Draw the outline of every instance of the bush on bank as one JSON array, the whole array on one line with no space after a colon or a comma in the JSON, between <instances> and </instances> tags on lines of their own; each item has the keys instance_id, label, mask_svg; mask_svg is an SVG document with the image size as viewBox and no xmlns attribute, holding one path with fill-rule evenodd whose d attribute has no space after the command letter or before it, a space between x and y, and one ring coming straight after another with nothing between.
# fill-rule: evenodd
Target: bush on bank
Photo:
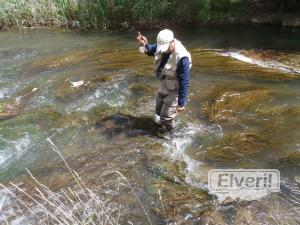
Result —
<instances>
[{"instance_id":1,"label":"bush on bank","mask_svg":"<svg viewBox=\"0 0 300 225\"><path fill-rule=\"evenodd\" d=\"M250 0L187 0L183 1L177 0L0 0L0 28L5 29L13 27L38 27L43 26L52 27L56 26L73 27L78 27L82 29L102 29L115 28L120 29L132 26L153 26L161 24L180 24L187 23L210 24L210 23L217 24L244 20L253 13L270 11L280 13L296 11L300 9L300 2L296 0L258 0L254 1Z\"/></svg>"}]
</instances>

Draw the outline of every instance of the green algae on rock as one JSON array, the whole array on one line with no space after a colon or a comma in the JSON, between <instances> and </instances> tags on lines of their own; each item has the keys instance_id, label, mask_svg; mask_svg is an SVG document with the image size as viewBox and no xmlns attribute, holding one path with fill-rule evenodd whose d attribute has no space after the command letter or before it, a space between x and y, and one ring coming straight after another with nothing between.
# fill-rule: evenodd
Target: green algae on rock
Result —
<instances>
[{"instance_id":1,"label":"green algae on rock","mask_svg":"<svg viewBox=\"0 0 300 225\"><path fill-rule=\"evenodd\" d=\"M88 82L93 83L106 83L111 82L122 79L126 76L122 73L111 72L106 74L101 74L93 76L92 77Z\"/></svg>"},{"instance_id":2,"label":"green algae on rock","mask_svg":"<svg viewBox=\"0 0 300 225\"><path fill-rule=\"evenodd\" d=\"M84 95L87 91L96 89L96 85L88 84L90 83L85 83L82 85L78 87L73 87L68 79L63 82L60 82L60 85L55 92L55 94L56 98L62 101L70 100L75 99L82 95Z\"/></svg>"},{"instance_id":3,"label":"green algae on rock","mask_svg":"<svg viewBox=\"0 0 300 225\"><path fill-rule=\"evenodd\" d=\"M290 153L287 157L280 158L279 161L279 162L283 164L287 164L289 166L293 166L300 167L300 152L298 151Z\"/></svg>"},{"instance_id":4,"label":"green algae on rock","mask_svg":"<svg viewBox=\"0 0 300 225\"><path fill-rule=\"evenodd\" d=\"M107 105L103 105L95 107L88 111L88 117L90 122L95 124L100 123L101 123L102 120L118 112L117 111L115 108L114 108Z\"/></svg>"},{"instance_id":5,"label":"green algae on rock","mask_svg":"<svg viewBox=\"0 0 300 225\"><path fill-rule=\"evenodd\" d=\"M153 118L147 116L141 117L131 116L133 115L127 114L117 113L115 114L114 114L104 118L97 123L98 127L104 128L104 133L108 135L113 136L124 135L128 137L133 137L143 135L154 135L157 129L157 125L154 121Z\"/></svg>"},{"instance_id":6,"label":"green algae on rock","mask_svg":"<svg viewBox=\"0 0 300 225\"><path fill-rule=\"evenodd\" d=\"M57 70L67 68L67 67L72 65L76 65L83 61L87 56L85 52L77 51L73 51L75 52L70 52L63 54L59 56L53 56L45 57L41 59L36 59L27 64L26 63L23 67L28 74L31 75L32 71L37 72L42 72L46 71Z\"/></svg>"},{"instance_id":7,"label":"green algae on rock","mask_svg":"<svg viewBox=\"0 0 300 225\"><path fill-rule=\"evenodd\" d=\"M86 67L95 70L114 71L119 70L123 70L125 69L133 71L137 74L142 75L152 73L153 69L153 65L151 59L146 56L138 57L140 53L136 50L128 49L117 49L113 45L112 48L104 50L102 49L97 50L91 53L94 56L86 62ZM126 57L123 56L126 55Z\"/></svg>"},{"instance_id":8,"label":"green algae on rock","mask_svg":"<svg viewBox=\"0 0 300 225\"><path fill-rule=\"evenodd\" d=\"M8 102L4 103L5 102L1 103L0 104L0 120L3 120L17 116L19 112L19 108L17 104L15 103L6 103Z\"/></svg>"},{"instance_id":9,"label":"green algae on rock","mask_svg":"<svg viewBox=\"0 0 300 225\"><path fill-rule=\"evenodd\" d=\"M77 82L73 82L69 79L75 80L73 79L77 77L81 80L82 76L68 76L71 77L66 79L62 77L61 81L57 82L56 86L57 86L55 93L56 98L62 101L66 101L73 100L81 96L94 91L98 88L103 86L104 85L109 85L114 83L123 79L127 76L123 73L119 72L112 72L108 73L105 73L87 76L83 78L85 79L78 81L82 83L83 84L76 86L72 84Z\"/></svg>"},{"instance_id":10,"label":"green algae on rock","mask_svg":"<svg viewBox=\"0 0 300 225\"><path fill-rule=\"evenodd\" d=\"M201 159L206 162L231 163L237 162L240 163L244 161L246 162L250 159L255 160L260 160L268 155L273 153L276 149L275 145L270 140L263 137L259 134L251 133L234 133L225 136L218 141L214 144L206 147L204 152L200 156Z\"/></svg>"},{"instance_id":11,"label":"green algae on rock","mask_svg":"<svg viewBox=\"0 0 300 225\"><path fill-rule=\"evenodd\" d=\"M256 60L263 62L270 62L277 63L279 67L281 66L291 72L298 73L297 71L300 71L300 56L298 52L280 52L272 50L251 50L245 51L247 50L242 50L241 53L250 58Z\"/></svg>"},{"instance_id":12,"label":"green algae on rock","mask_svg":"<svg viewBox=\"0 0 300 225\"><path fill-rule=\"evenodd\" d=\"M62 127L66 124L67 120L67 118L61 113L57 111L52 107L46 107L48 108L38 109L33 109L24 111L23 113L17 116L17 117L10 121L7 122L10 123L17 124L28 123L35 124L38 126L45 128L45 129L53 127Z\"/></svg>"},{"instance_id":13,"label":"green algae on rock","mask_svg":"<svg viewBox=\"0 0 300 225\"><path fill-rule=\"evenodd\" d=\"M254 109L259 104L271 98L272 94L270 90L264 89L254 89L250 87L250 90L246 85L246 88L240 87L233 87L219 86L214 89L209 91L212 93L213 97L208 95L210 99L203 102L203 111L206 116L212 121L217 122L230 122L230 121L234 122L241 113L247 112Z\"/></svg>"},{"instance_id":14,"label":"green algae on rock","mask_svg":"<svg viewBox=\"0 0 300 225\"><path fill-rule=\"evenodd\" d=\"M2 102L0 102L0 120L4 120L7 119L12 118L18 115L23 108L25 107L27 102L32 98L34 94L38 89L38 88L27 87L15 94L15 98L14 99L10 99Z\"/></svg>"},{"instance_id":15,"label":"green algae on rock","mask_svg":"<svg viewBox=\"0 0 300 225\"><path fill-rule=\"evenodd\" d=\"M161 208L152 208L155 214L159 215L162 218L169 222L183 222L186 215L190 214L189 221L195 221L199 220L202 216L204 212L208 210L212 205L211 201L212 197L205 190L201 190L188 186L181 184L174 184L173 182L165 181L154 181L153 186L156 189L155 193L161 192L161 203L164 207L164 211L161 210Z\"/></svg>"},{"instance_id":16,"label":"green algae on rock","mask_svg":"<svg viewBox=\"0 0 300 225\"><path fill-rule=\"evenodd\" d=\"M134 82L130 84L129 89L132 92L136 95L140 95L138 96L145 95L152 95L152 96L154 95L156 91L156 87L150 86L149 84L141 82Z\"/></svg>"},{"instance_id":17,"label":"green algae on rock","mask_svg":"<svg viewBox=\"0 0 300 225\"><path fill-rule=\"evenodd\" d=\"M299 75L290 73L284 73L280 71L276 70L276 68L268 68L259 66L259 65L243 62L228 56L223 56L222 53L225 50L219 49L194 49L191 51L193 58L193 69L196 70L202 71L209 74L213 71L217 73L226 75L243 77L261 79L277 81L286 80L290 80L299 79ZM292 54L290 57L293 58Z\"/></svg>"},{"instance_id":18,"label":"green algae on rock","mask_svg":"<svg viewBox=\"0 0 300 225\"><path fill-rule=\"evenodd\" d=\"M166 159L162 159L160 155L156 157L151 159L148 163L148 169L154 177L159 179L168 181L169 182L180 183L184 183L185 179L185 175L186 163L182 161L179 161L173 162Z\"/></svg>"}]
</instances>

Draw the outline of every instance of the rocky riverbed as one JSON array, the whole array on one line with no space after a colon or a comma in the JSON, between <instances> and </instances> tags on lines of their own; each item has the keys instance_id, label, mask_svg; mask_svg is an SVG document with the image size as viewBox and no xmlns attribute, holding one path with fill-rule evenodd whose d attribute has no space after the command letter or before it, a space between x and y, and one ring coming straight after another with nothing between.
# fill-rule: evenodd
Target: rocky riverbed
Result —
<instances>
[{"instance_id":1,"label":"rocky riverbed","mask_svg":"<svg viewBox=\"0 0 300 225\"><path fill-rule=\"evenodd\" d=\"M42 217L37 204L8 182L12 181L31 195L35 197L37 184L24 169L28 168L35 178L59 196L70 188L81 195L81 187L60 156L53 150L48 138L55 144L70 168L76 172L86 186L98 196L103 207L114 218L119 218L119 224L146 224L150 221L155 224L276 224L280 221L290 224L299 224L299 192L300 142L299 73L300 63L298 50L284 51L275 48L266 50L254 44L252 49L240 49L236 46L220 48L211 44L210 48L193 42L189 43L193 59L189 102L186 111L177 118L177 127L174 143L157 137L157 127L153 119L155 96L159 83L152 74L152 59L138 53L133 33L95 33L87 34L68 32L33 31L22 33L0 33L1 95L0 110L0 180L9 190L0 189L0 223L7 221L17 224L29 223L42 224L48 221L46 217L37 219L34 212ZM280 170L282 178L281 193L273 193L256 201L240 201L231 199L221 202L207 189L208 171L215 168L272 168ZM88 207L91 202L82 200L82 204ZM25 208L18 199L28 203ZM59 216L60 211L53 211L55 215ZM67 200L59 199L68 206Z\"/></svg>"}]
</instances>

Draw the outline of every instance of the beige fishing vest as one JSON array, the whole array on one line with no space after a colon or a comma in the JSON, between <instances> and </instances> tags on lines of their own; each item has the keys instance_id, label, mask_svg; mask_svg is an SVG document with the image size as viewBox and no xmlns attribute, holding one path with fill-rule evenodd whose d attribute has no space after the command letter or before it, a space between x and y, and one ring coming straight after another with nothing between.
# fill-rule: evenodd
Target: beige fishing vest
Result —
<instances>
[{"instance_id":1,"label":"beige fishing vest","mask_svg":"<svg viewBox=\"0 0 300 225\"><path fill-rule=\"evenodd\" d=\"M181 42L175 39L175 49L170 56L162 72L166 77L166 79L162 80L161 81L159 92L163 94L170 94L170 92L178 91L179 86L177 77L176 68L177 70L177 65L180 59L184 57L188 57L190 62L190 69L192 65L191 55L190 54L182 44ZM161 53L157 55L155 55L155 71L160 64L162 57Z\"/></svg>"}]
</instances>

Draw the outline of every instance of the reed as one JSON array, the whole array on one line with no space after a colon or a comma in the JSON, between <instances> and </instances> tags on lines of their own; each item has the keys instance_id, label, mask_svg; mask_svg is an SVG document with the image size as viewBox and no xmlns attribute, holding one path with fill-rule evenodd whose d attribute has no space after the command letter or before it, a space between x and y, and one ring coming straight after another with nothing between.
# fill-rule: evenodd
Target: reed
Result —
<instances>
[{"instance_id":1,"label":"reed","mask_svg":"<svg viewBox=\"0 0 300 225\"><path fill-rule=\"evenodd\" d=\"M162 21L173 24L189 22L203 22L208 21L211 17L217 13L229 13L232 4L230 0L189 0L185 1L173 0L80 0L0 0L0 28L5 29L14 27L18 28L29 27L78 27L82 29L99 29L104 30L110 28L127 28L130 26L141 25L152 26L161 24Z\"/></svg>"},{"instance_id":2,"label":"reed","mask_svg":"<svg viewBox=\"0 0 300 225\"><path fill-rule=\"evenodd\" d=\"M22 218L21 224L52 224L75 225L115 225L120 224L118 211L108 199L102 198L90 189L86 185L76 171L72 170L54 143L48 137L48 141L51 145L52 150L61 158L76 183L76 188L72 189L73 188L62 189L58 192L54 192L35 178L29 170L26 171L35 184L34 190L28 191L24 190L14 183L10 182L8 187L0 183L1 192L5 191L14 205L14 211L5 206L5 201L0 201L0 223L9 224L19 218ZM122 180L126 181L126 185L131 191L143 209L149 224L152 224L149 216L141 201L128 180L123 174L117 171L116 174L118 174Z\"/></svg>"},{"instance_id":3,"label":"reed","mask_svg":"<svg viewBox=\"0 0 300 225\"><path fill-rule=\"evenodd\" d=\"M185 1L173 0L75 0L0 0L0 29L6 29L14 27L20 28L27 27L55 27L59 26L84 29L103 30L111 28L122 29L140 25L150 27L166 24L184 24L188 23L207 24L215 24L230 23L230 21L242 21L249 20L249 15L256 15L257 13L272 12L280 14L283 13L295 13L299 11L300 7L300 2L295 0L280 0L274 1L270 0L260 1L236 0L187 0Z\"/></svg>"}]
</instances>

